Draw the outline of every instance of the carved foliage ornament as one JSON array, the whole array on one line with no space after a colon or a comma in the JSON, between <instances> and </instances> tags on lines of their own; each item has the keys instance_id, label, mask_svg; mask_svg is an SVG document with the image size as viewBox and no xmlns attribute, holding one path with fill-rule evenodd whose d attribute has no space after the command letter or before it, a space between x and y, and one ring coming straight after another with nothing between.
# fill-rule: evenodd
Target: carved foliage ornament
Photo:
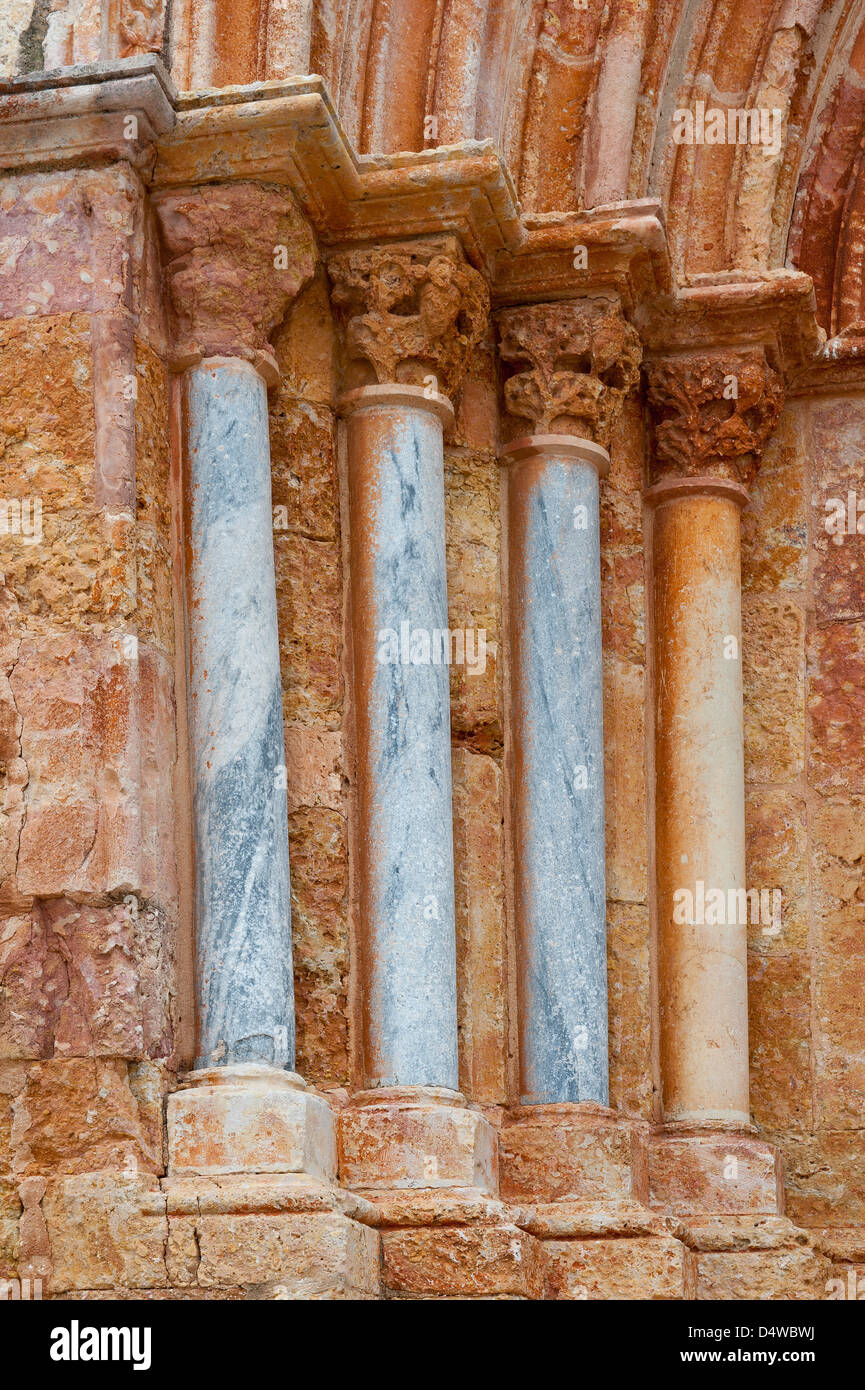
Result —
<instances>
[{"instance_id":1,"label":"carved foliage ornament","mask_svg":"<svg viewBox=\"0 0 865 1390\"><path fill-rule=\"evenodd\" d=\"M640 344L636 331L626 322L616 301L595 296L577 301L533 305L502 311L498 316L501 358L507 367L518 369L505 381L504 392L508 413L531 421L532 433L563 433L588 438L608 449L614 422L625 396L639 378Z\"/></svg>"},{"instance_id":2,"label":"carved foliage ornament","mask_svg":"<svg viewBox=\"0 0 865 1390\"><path fill-rule=\"evenodd\" d=\"M782 379L767 363L762 348L658 360L647 366L648 402L654 425L654 447L651 465L652 483L667 477L710 475L726 478L747 487L753 482L767 439L777 423L783 403Z\"/></svg>"},{"instance_id":3,"label":"carved foliage ornament","mask_svg":"<svg viewBox=\"0 0 865 1390\"><path fill-rule=\"evenodd\" d=\"M481 275L465 263L455 238L440 238L351 250L332 257L328 267L333 285L333 301L346 315L345 347L348 364L345 375L346 388L394 382L422 385L426 376L436 375L441 392L452 396L458 389L471 354L484 331L488 317L488 291Z\"/></svg>"},{"instance_id":4,"label":"carved foliage ornament","mask_svg":"<svg viewBox=\"0 0 865 1390\"><path fill-rule=\"evenodd\" d=\"M176 323L177 352L229 352L239 349L267 351L269 334L280 323L290 302L314 272L316 254L313 235L288 192L252 184L206 186L193 191L163 195L157 205L164 251L164 261Z\"/></svg>"}]
</instances>

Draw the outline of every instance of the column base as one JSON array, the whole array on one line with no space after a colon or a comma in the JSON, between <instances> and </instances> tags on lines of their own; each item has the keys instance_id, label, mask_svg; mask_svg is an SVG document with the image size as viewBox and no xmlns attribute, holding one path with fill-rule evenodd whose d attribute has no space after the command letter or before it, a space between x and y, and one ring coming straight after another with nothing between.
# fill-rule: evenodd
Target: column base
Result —
<instances>
[{"instance_id":1,"label":"column base","mask_svg":"<svg viewBox=\"0 0 865 1390\"><path fill-rule=\"evenodd\" d=\"M192 1072L168 1099L168 1178L163 1181L169 1234L165 1260L171 1285L195 1297L234 1296L257 1299L366 1299L380 1296L380 1241L376 1229L379 1214L369 1203L337 1187L336 1121L331 1106L296 1074L264 1065L241 1064Z\"/></svg>"},{"instance_id":2,"label":"column base","mask_svg":"<svg viewBox=\"0 0 865 1390\"><path fill-rule=\"evenodd\" d=\"M596 1103L560 1103L518 1107L507 1115L500 1134L500 1179L502 1200L524 1203L577 1202L640 1204L648 1201L647 1149L648 1127L644 1122L622 1118L615 1111Z\"/></svg>"},{"instance_id":3,"label":"column base","mask_svg":"<svg viewBox=\"0 0 865 1390\"><path fill-rule=\"evenodd\" d=\"M497 1191L497 1150L495 1130L481 1113L469 1108L460 1093L433 1087L384 1088L356 1094L339 1116L339 1166L341 1183L355 1191L370 1193L409 1189L465 1189L492 1194Z\"/></svg>"},{"instance_id":4,"label":"column base","mask_svg":"<svg viewBox=\"0 0 865 1390\"><path fill-rule=\"evenodd\" d=\"M774 1147L749 1134L697 1131L690 1133L665 1133L653 1136L649 1146L649 1202L654 1209L663 1209L675 1215L705 1214L783 1215L783 1181L780 1154Z\"/></svg>"},{"instance_id":5,"label":"column base","mask_svg":"<svg viewBox=\"0 0 865 1390\"><path fill-rule=\"evenodd\" d=\"M299 1075L263 1065L243 1064L192 1071L183 1079L182 1088L170 1095L167 1108L168 1170L172 1177L187 1175L211 1176L260 1173L297 1173L329 1183L336 1181L337 1167L335 1119L328 1102L311 1090Z\"/></svg>"}]
</instances>

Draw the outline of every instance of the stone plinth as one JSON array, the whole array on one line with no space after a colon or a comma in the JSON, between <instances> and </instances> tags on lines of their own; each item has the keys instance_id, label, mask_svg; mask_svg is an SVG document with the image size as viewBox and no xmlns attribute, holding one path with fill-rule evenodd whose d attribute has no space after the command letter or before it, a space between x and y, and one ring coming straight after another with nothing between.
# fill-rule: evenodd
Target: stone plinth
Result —
<instances>
[{"instance_id":1,"label":"stone plinth","mask_svg":"<svg viewBox=\"0 0 865 1390\"><path fill-rule=\"evenodd\" d=\"M780 1154L772 1146L748 1135L705 1133L656 1136L649 1145L649 1201L652 1206L679 1215L695 1213L759 1214L783 1215L783 1190Z\"/></svg>"},{"instance_id":2,"label":"stone plinth","mask_svg":"<svg viewBox=\"0 0 865 1390\"><path fill-rule=\"evenodd\" d=\"M541 1203L565 1200L608 1202L644 1202L647 1198L646 1139L647 1127L639 1122L622 1119L613 1111L597 1104L559 1104L524 1107L511 1112L500 1133L499 1150L501 1195L506 1201Z\"/></svg>"},{"instance_id":3,"label":"stone plinth","mask_svg":"<svg viewBox=\"0 0 865 1390\"><path fill-rule=\"evenodd\" d=\"M297 1074L251 1064L231 1067L204 1069L189 1075L190 1086L171 1095L168 1102L169 1171L173 1175L189 1174L208 1175L266 1172L273 1173L301 1173L327 1182L335 1180L337 1168L335 1120L328 1103L309 1089Z\"/></svg>"},{"instance_id":4,"label":"stone plinth","mask_svg":"<svg viewBox=\"0 0 865 1390\"><path fill-rule=\"evenodd\" d=\"M460 1094L433 1088L396 1088L387 1090L359 1093L339 1117L340 1180L352 1190L429 1189L466 1188L493 1194L497 1185L497 1156L495 1131L482 1114L469 1108Z\"/></svg>"}]
</instances>

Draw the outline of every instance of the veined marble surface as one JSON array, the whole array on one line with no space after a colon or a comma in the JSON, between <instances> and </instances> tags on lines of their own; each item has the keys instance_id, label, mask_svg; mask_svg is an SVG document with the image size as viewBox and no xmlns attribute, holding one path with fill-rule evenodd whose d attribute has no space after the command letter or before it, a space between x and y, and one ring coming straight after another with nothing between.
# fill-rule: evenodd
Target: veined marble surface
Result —
<instances>
[{"instance_id":1,"label":"veined marble surface","mask_svg":"<svg viewBox=\"0 0 865 1390\"><path fill-rule=\"evenodd\" d=\"M516 866L522 909L518 948L521 977L521 1103L609 1101L608 1066L602 667L598 477L592 464L552 456L533 481L526 506L521 587L511 595L519 657L514 664L518 740L522 743L524 781L519 793L521 847Z\"/></svg>"},{"instance_id":2,"label":"veined marble surface","mask_svg":"<svg viewBox=\"0 0 865 1390\"><path fill-rule=\"evenodd\" d=\"M371 903L367 924L366 1010L375 1030L372 1084L458 1087L449 666L377 661L367 717L372 795L365 828ZM378 635L408 620L413 629L440 630L448 627L446 581L442 427L439 419L421 406L382 406L375 455L362 465L372 470L374 506L370 529L376 544L371 593L357 629L360 640L378 644Z\"/></svg>"},{"instance_id":3,"label":"veined marble surface","mask_svg":"<svg viewBox=\"0 0 865 1390\"><path fill-rule=\"evenodd\" d=\"M240 359L209 359L186 374L188 499L188 636L189 712L196 868L196 944L200 1066L258 1062L293 1068L295 1042L284 741L273 548L270 462L266 386L253 367Z\"/></svg>"}]
</instances>

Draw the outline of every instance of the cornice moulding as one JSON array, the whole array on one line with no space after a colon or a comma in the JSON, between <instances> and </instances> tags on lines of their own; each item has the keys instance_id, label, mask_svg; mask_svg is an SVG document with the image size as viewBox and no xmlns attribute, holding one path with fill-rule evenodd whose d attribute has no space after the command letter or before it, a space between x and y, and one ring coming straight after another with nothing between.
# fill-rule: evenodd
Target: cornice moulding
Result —
<instances>
[{"instance_id":1,"label":"cornice moulding","mask_svg":"<svg viewBox=\"0 0 865 1390\"><path fill-rule=\"evenodd\" d=\"M793 374L788 385L788 395L793 396L821 394L835 394L862 393L865 389L865 337L847 336L836 336L825 342L817 355Z\"/></svg>"},{"instance_id":2,"label":"cornice moulding","mask_svg":"<svg viewBox=\"0 0 865 1390\"><path fill-rule=\"evenodd\" d=\"M0 171L14 173L125 161L142 170L152 163L156 141L174 126L177 94L161 62L154 54L143 58L120 59L0 80ZM129 116L136 117L135 134L130 134Z\"/></svg>"},{"instance_id":3,"label":"cornice moulding","mask_svg":"<svg viewBox=\"0 0 865 1390\"><path fill-rule=\"evenodd\" d=\"M749 278L737 272L701 277L671 296L659 296L650 304L642 303L634 319L641 333L646 358L709 351L735 351L744 347L763 346L770 364L787 376L811 362L819 352L826 336L816 322L816 304L811 276L785 268Z\"/></svg>"},{"instance_id":4,"label":"cornice moulding","mask_svg":"<svg viewBox=\"0 0 865 1390\"><path fill-rule=\"evenodd\" d=\"M318 75L179 94L157 56L149 55L29 75L0 82L0 171L17 172L125 160L140 170L153 192L238 181L284 185L293 191L325 254L352 246L451 232L459 237L468 261L487 276L494 308L614 292L641 331L647 353L657 355L729 345L763 343L770 359L788 374L818 363L823 337L817 326L811 277L787 270L702 276L676 290L660 203L648 199L617 203L582 213L523 215L508 168L491 142L481 141L385 156L357 155L343 129L323 80ZM575 249L586 247L586 269L575 267ZM138 118L135 139L125 132L130 114Z\"/></svg>"},{"instance_id":5,"label":"cornice moulding","mask_svg":"<svg viewBox=\"0 0 865 1390\"><path fill-rule=\"evenodd\" d=\"M486 274L497 306L615 290L629 313L643 296L671 290L670 265L659 205L648 200L563 216L523 217L509 171L491 141L467 141L455 146L383 156L356 155L341 125L323 80L316 75L178 95L158 58L153 55L22 77L0 84L0 170L12 171L126 160L140 168L154 161L150 184L154 191L228 181L253 181L290 186L325 249L453 231L460 237L467 259ZM138 116L138 139L123 138L124 118ZM588 252L587 269L574 268L574 249L583 244Z\"/></svg>"}]
</instances>

